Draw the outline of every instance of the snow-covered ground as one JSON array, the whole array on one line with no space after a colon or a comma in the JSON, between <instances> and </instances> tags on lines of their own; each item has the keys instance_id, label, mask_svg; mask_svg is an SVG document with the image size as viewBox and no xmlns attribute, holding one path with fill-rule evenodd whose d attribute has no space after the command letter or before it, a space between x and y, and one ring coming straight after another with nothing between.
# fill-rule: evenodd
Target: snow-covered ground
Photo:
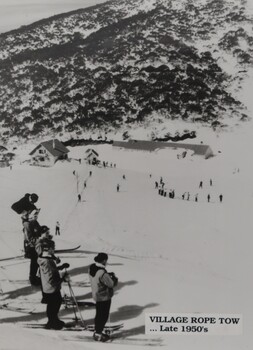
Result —
<instances>
[{"instance_id":1,"label":"snow-covered ground","mask_svg":"<svg viewBox=\"0 0 253 350\"><path fill-rule=\"evenodd\" d=\"M58 249L82 244L78 252L61 254L62 262L69 262L73 289L79 300L92 301L88 279L87 270L97 252L102 251L109 253L108 270L115 272L120 280L112 304L110 322L115 323L124 323L124 328L119 332L120 338L115 342L103 344L104 348L139 349L150 346L176 350L250 350L253 343L252 292L252 234L253 230L252 209L253 200L252 177L252 126L245 124L234 131L215 132L202 129L197 143L210 144L216 156L208 160L188 154L184 159L177 159L178 150L158 150L153 153L117 149L109 145L91 146L99 153L100 159L117 165L109 168L95 167L73 160L84 157L85 147L70 148L71 162L58 163L52 168L30 167L17 161L12 168L0 169L0 205L1 209L0 250L1 258L20 255L22 246L21 219L10 208L11 204L27 192L36 192L39 196L38 205L41 209L39 223L49 225L53 234L56 221L61 222L61 236L54 238ZM45 305L41 304L41 291L31 287L27 281L29 261L20 259L0 262L0 280L2 291L2 302L34 312L33 314L1 310L0 329L0 350L19 349L33 350L40 349L98 349L102 345L92 340L92 332L48 331L41 329L27 329L25 323L46 323ZM243 314L243 334L238 336L214 336L203 334L182 336L168 335L145 335L145 313L153 312L186 313ZM159 196L154 183L163 176L167 189L175 189L175 200ZM73 318L73 310L62 307L60 317L67 322ZM85 321L92 324L94 308L81 310ZM184 191L190 191L190 201L180 199ZM77 192L82 192L82 202L77 202ZM219 203L219 194L223 194L223 203ZM204 188L199 190L199 183L202 179ZM68 292L68 287L63 284L63 293ZM207 202L207 194L211 194L211 203ZM87 188L83 189L83 182L87 180ZM193 200L198 192L198 203ZM115 191L118 183L121 191ZM79 175L74 177L73 170Z\"/></svg>"}]
</instances>

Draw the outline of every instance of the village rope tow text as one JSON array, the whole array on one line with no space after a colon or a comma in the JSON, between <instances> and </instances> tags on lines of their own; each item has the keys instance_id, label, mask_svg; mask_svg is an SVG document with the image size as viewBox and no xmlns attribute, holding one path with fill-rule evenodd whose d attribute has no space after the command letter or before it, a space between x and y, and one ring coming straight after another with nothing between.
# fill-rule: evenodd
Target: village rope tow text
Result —
<instances>
[{"instance_id":1,"label":"village rope tow text","mask_svg":"<svg viewBox=\"0 0 253 350\"><path fill-rule=\"evenodd\" d=\"M194 334L205 335L242 335L242 314L207 314L197 313L189 314L153 313L145 315L145 334L164 335L190 335Z\"/></svg>"}]
</instances>

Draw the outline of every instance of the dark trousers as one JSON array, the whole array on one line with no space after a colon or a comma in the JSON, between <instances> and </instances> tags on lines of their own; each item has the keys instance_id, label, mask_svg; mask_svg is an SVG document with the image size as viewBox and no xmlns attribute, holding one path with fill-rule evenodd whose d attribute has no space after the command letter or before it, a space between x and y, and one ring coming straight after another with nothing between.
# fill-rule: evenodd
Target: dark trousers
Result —
<instances>
[{"instance_id":1,"label":"dark trousers","mask_svg":"<svg viewBox=\"0 0 253 350\"><path fill-rule=\"evenodd\" d=\"M95 329L96 333L102 333L102 332L107 321L109 316L110 309L111 303L111 299L109 300L100 302L96 302L96 308L95 325Z\"/></svg>"},{"instance_id":2,"label":"dark trousers","mask_svg":"<svg viewBox=\"0 0 253 350\"><path fill-rule=\"evenodd\" d=\"M48 319L48 323L50 323L52 325L56 322L58 321L58 313L60 309L62 302L62 297L60 291L56 292L51 294L43 293L43 302L47 304L46 314L47 314Z\"/></svg>"},{"instance_id":3,"label":"dark trousers","mask_svg":"<svg viewBox=\"0 0 253 350\"><path fill-rule=\"evenodd\" d=\"M38 262L37 264L37 259L38 257L34 247L29 247L29 251L26 247L26 255L27 253L30 260L30 264L29 279L32 284L36 282L38 279L37 275L37 271L39 267Z\"/></svg>"},{"instance_id":4,"label":"dark trousers","mask_svg":"<svg viewBox=\"0 0 253 350\"><path fill-rule=\"evenodd\" d=\"M37 254L31 258L30 261L30 269L29 278L30 282L32 282L36 281L38 277L37 276L37 271L39 266L37 262Z\"/></svg>"}]
</instances>

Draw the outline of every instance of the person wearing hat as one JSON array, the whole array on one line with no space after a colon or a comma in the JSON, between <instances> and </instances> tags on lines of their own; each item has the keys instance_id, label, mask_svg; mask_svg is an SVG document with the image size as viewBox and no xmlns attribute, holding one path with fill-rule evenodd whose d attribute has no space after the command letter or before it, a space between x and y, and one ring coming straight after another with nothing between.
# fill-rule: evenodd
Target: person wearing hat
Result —
<instances>
[{"instance_id":1,"label":"person wearing hat","mask_svg":"<svg viewBox=\"0 0 253 350\"><path fill-rule=\"evenodd\" d=\"M44 236L40 238L38 243L36 246L36 250L39 256L38 261L41 281L42 293L42 301L40 302L47 304L46 315L47 313L48 321L45 327L47 329L52 329L59 330L64 327L65 323L58 318L58 313L60 309L62 303L61 288L61 283L67 280L68 276L67 272L61 273L58 271L68 268L69 264L65 263L57 267L54 254L55 245L53 240L49 238L44 235Z\"/></svg>"},{"instance_id":2,"label":"person wearing hat","mask_svg":"<svg viewBox=\"0 0 253 350\"><path fill-rule=\"evenodd\" d=\"M111 304L111 299L113 295L113 289L117 284L118 280L114 273L108 273L105 268L107 264L108 259L108 255L105 253L99 253L94 259L95 263L92 264L89 269L89 277L91 285L93 299L96 301L95 329L93 336L94 340L104 342L108 340L109 336L103 333L104 327L109 317L110 308Z\"/></svg>"}]
</instances>

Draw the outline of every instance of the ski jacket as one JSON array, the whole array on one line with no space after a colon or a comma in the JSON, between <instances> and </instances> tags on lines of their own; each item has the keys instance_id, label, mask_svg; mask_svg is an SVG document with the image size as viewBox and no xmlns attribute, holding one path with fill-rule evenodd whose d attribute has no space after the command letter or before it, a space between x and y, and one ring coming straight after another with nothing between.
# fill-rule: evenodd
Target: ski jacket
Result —
<instances>
[{"instance_id":1,"label":"ski jacket","mask_svg":"<svg viewBox=\"0 0 253 350\"><path fill-rule=\"evenodd\" d=\"M35 246L37 240L41 235L41 227L37 220L32 220L31 222L30 220L26 226L26 235L27 239L31 245Z\"/></svg>"},{"instance_id":2,"label":"ski jacket","mask_svg":"<svg viewBox=\"0 0 253 350\"><path fill-rule=\"evenodd\" d=\"M103 266L102 264L95 264L95 263L90 266L89 271L89 277L91 285L93 299L97 302L106 301L111 299L113 295L113 288L116 284L109 274Z\"/></svg>"},{"instance_id":3,"label":"ski jacket","mask_svg":"<svg viewBox=\"0 0 253 350\"><path fill-rule=\"evenodd\" d=\"M40 270L40 274L42 289L43 292L47 294L51 294L60 291L61 287L62 279L59 272L56 264L53 257L52 257L46 256L48 257L39 257L37 261L38 261L39 266Z\"/></svg>"},{"instance_id":4,"label":"ski jacket","mask_svg":"<svg viewBox=\"0 0 253 350\"><path fill-rule=\"evenodd\" d=\"M30 194L28 193L18 201L14 203L11 207L17 214L21 214L23 211L27 211L28 212L38 208L32 203L31 204L30 198Z\"/></svg>"}]
</instances>

